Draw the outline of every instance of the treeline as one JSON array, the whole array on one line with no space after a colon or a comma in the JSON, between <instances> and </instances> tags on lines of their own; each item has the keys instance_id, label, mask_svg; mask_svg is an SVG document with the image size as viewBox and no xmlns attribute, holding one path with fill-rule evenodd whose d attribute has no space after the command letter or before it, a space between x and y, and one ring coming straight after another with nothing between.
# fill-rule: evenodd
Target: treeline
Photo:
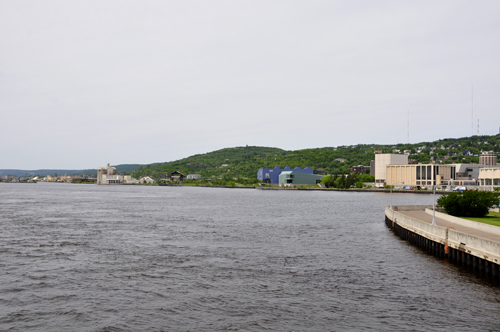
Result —
<instances>
[{"instance_id":1,"label":"treeline","mask_svg":"<svg viewBox=\"0 0 500 332\"><path fill-rule=\"evenodd\" d=\"M251 186L255 186L259 184L257 178L251 179L253 178L234 178L228 175L218 178L217 177L200 179L197 180L193 179L184 180L183 185L219 186L227 186L231 187L244 186L246 187Z\"/></svg>"},{"instance_id":2,"label":"treeline","mask_svg":"<svg viewBox=\"0 0 500 332\"><path fill-rule=\"evenodd\" d=\"M332 188L347 189L353 187L360 188L367 187L371 187L371 185L366 185L365 182L372 183L375 181L375 177L373 175L365 174L352 173L347 175L328 175L323 177L321 182L324 186L328 188Z\"/></svg>"},{"instance_id":3,"label":"treeline","mask_svg":"<svg viewBox=\"0 0 500 332\"><path fill-rule=\"evenodd\" d=\"M259 168L271 168L278 166L282 168L286 166L303 168L308 166L314 169L316 174L350 174L350 167L361 165L368 166L375 157L375 153L402 153L406 150L410 151L409 159L423 163L429 163L431 160L446 164L455 163L478 163L481 151L491 151L500 152L498 136L473 136L464 138L450 139L444 139L432 142L424 142L412 144L397 144L393 145L371 144L362 144L347 146L329 147L288 151L279 148L251 146L227 148L166 163L143 166L130 173L136 178L147 175L156 178L174 171L181 171L184 175L191 174L199 174L204 178L223 177L255 179Z\"/></svg>"}]
</instances>

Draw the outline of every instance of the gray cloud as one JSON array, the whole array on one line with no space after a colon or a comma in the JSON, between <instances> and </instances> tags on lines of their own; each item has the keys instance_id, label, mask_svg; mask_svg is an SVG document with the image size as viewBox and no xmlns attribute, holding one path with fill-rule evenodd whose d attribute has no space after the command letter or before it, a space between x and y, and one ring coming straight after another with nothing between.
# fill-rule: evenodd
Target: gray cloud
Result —
<instances>
[{"instance_id":1,"label":"gray cloud","mask_svg":"<svg viewBox=\"0 0 500 332\"><path fill-rule=\"evenodd\" d=\"M2 1L0 15L0 84L1 88L0 103L0 168L90 168L108 163L145 163L173 160L226 147L250 144L294 149L364 143L394 143L407 141L407 110L411 112L410 142L472 135L480 118L480 134L496 134L500 125L500 69L499 62L500 4L496 1L377 1L150 1L146 2L132 1ZM474 83L475 115L471 116L471 87Z\"/></svg>"}]
</instances>

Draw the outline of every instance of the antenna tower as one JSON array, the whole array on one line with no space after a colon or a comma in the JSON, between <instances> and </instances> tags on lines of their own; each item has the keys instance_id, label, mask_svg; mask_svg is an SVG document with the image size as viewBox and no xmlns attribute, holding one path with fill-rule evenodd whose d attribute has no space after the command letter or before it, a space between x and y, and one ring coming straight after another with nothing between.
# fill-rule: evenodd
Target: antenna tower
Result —
<instances>
[{"instance_id":1,"label":"antenna tower","mask_svg":"<svg viewBox=\"0 0 500 332\"><path fill-rule=\"evenodd\" d=\"M407 123L407 142L409 145L409 127L410 129L409 120L409 109L407 112L407 120L408 118Z\"/></svg>"},{"instance_id":2,"label":"antenna tower","mask_svg":"<svg viewBox=\"0 0 500 332\"><path fill-rule=\"evenodd\" d=\"M473 114L474 112L474 108L473 91L473 84L471 87L471 123L472 135L474 135L474 118Z\"/></svg>"},{"instance_id":3,"label":"antenna tower","mask_svg":"<svg viewBox=\"0 0 500 332\"><path fill-rule=\"evenodd\" d=\"M480 128L479 123L479 117L477 120L477 134L479 137L480 131L479 126Z\"/></svg>"}]
</instances>

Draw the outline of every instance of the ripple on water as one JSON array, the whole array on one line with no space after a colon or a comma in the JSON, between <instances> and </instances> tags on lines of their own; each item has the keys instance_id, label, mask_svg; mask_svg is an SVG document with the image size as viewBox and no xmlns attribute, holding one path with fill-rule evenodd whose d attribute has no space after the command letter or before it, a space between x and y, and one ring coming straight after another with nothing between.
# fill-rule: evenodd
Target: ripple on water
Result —
<instances>
[{"instance_id":1,"label":"ripple on water","mask_svg":"<svg viewBox=\"0 0 500 332\"><path fill-rule=\"evenodd\" d=\"M350 331L375 330L444 331L451 328L463 331L498 330L500 313L500 293L498 285L471 272L429 255L395 236L384 224L383 210L389 196L383 194L244 190L130 186L61 185L41 183L34 185L1 184L0 243L0 264L2 279L0 287L0 330L13 331L195 331L199 330L292 331ZM395 195L392 199L399 204L430 204L427 195Z\"/></svg>"}]
</instances>

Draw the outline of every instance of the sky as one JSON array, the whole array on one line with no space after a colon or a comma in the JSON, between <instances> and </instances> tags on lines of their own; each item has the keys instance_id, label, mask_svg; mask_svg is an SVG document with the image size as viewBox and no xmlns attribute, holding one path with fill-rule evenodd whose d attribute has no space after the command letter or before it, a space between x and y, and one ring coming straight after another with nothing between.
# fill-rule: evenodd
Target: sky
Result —
<instances>
[{"instance_id":1,"label":"sky","mask_svg":"<svg viewBox=\"0 0 500 332\"><path fill-rule=\"evenodd\" d=\"M346 145L414 143L477 135L491 135L498 134L500 123L500 0L450 1L294 1L233 1L132 1L0 0L0 169L86 169L111 164L142 164L171 161L224 148L246 145L276 147L288 150Z\"/></svg>"}]
</instances>

